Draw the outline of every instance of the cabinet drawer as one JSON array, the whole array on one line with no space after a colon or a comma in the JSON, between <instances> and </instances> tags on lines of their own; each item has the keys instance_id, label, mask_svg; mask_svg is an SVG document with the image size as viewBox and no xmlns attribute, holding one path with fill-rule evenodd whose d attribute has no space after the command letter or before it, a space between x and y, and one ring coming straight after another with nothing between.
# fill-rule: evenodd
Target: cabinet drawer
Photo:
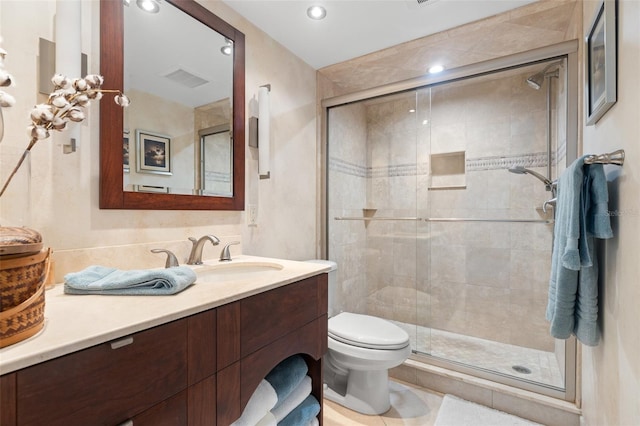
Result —
<instances>
[{"instance_id":1,"label":"cabinet drawer","mask_svg":"<svg viewBox=\"0 0 640 426\"><path fill-rule=\"evenodd\" d=\"M319 298L319 277L312 277L291 285L288 285L253 296L241 301L240 325L241 329L240 335L241 357L244 357L263 347L273 341L310 322L320 315Z\"/></svg>"},{"instance_id":2,"label":"cabinet drawer","mask_svg":"<svg viewBox=\"0 0 640 426\"><path fill-rule=\"evenodd\" d=\"M87 349L22 370L17 373L17 414L19 425L112 425L121 423L186 388L187 380L187 320L180 320Z\"/></svg>"},{"instance_id":3,"label":"cabinet drawer","mask_svg":"<svg viewBox=\"0 0 640 426\"><path fill-rule=\"evenodd\" d=\"M187 425L187 391L185 390L171 398L156 405L139 415L134 417L131 426L172 426Z\"/></svg>"}]
</instances>

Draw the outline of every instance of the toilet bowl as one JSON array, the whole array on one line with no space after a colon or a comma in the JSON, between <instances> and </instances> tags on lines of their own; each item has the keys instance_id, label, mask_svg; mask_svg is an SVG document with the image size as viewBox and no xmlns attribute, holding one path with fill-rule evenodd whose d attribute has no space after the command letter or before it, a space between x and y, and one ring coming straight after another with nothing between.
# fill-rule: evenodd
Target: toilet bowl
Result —
<instances>
[{"instance_id":1,"label":"toilet bowl","mask_svg":"<svg viewBox=\"0 0 640 426\"><path fill-rule=\"evenodd\" d=\"M382 414L390 409L390 401L388 379L388 369L400 365L407 359L411 352L408 334L401 328L381 318L367 315L345 312L333 316L336 272L337 266L335 262L327 261L311 261L330 264L332 268L329 274L329 295L328 351L324 358L324 397L353 410L365 414Z\"/></svg>"}]
</instances>

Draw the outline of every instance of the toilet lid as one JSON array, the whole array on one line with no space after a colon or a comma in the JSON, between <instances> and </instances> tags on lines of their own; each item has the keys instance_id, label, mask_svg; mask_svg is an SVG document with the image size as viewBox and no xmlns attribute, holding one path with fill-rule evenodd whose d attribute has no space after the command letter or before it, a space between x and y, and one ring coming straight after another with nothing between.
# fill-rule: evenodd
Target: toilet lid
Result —
<instances>
[{"instance_id":1,"label":"toilet lid","mask_svg":"<svg viewBox=\"0 0 640 426\"><path fill-rule=\"evenodd\" d=\"M365 315L343 312L329 319L328 324L328 333L330 337L341 342L355 346L374 349L401 349L405 347L409 344L409 336L404 330L388 321L380 318Z\"/></svg>"}]
</instances>

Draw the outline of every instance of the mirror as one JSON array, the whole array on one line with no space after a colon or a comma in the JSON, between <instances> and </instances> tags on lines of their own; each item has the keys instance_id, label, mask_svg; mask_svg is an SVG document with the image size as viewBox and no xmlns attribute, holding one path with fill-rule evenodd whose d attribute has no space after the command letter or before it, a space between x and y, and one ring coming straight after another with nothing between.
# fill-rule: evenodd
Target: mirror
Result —
<instances>
[{"instance_id":1,"label":"mirror","mask_svg":"<svg viewBox=\"0 0 640 426\"><path fill-rule=\"evenodd\" d=\"M124 111L114 103L102 101L100 113L100 208L208 210L244 210L244 35L193 0L165 0L157 14L142 13L133 1L126 7L121 1L101 0L101 70L105 80L105 87L122 89L133 102ZM220 51L225 47L232 47L230 56L226 56ZM157 48L150 47L149 42L157 43Z\"/></svg>"}]
</instances>

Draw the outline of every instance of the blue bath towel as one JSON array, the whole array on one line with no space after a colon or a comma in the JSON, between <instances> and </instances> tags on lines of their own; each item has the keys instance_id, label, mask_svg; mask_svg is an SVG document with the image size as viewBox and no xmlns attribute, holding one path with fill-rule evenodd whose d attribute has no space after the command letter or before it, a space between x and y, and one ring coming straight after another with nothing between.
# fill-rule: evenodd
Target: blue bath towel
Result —
<instances>
[{"instance_id":1,"label":"blue bath towel","mask_svg":"<svg viewBox=\"0 0 640 426\"><path fill-rule=\"evenodd\" d=\"M606 180L602 164L584 165L585 156L573 162L559 179L550 283L546 317L550 322L550 332L553 337L565 339L574 333L582 343L592 346L597 345L599 339L597 331L597 262L595 255L593 238L610 238L612 235L608 213L608 196Z\"/></svg>"},{"instance_id":2,"label":"blue bath towel","mask_svg":"<svg viewBox=\"0 0 640 426\"><path fill-rule=\"evenodd\" d=\"M294 426L307 425L319 414L321 407L317 400L313 395L309 395L306 399L277 424L279 426Z\"/></svg>"},{"instance_id":3,"label":"blue bath towel","mask_svg":"<svg viewBox=\"0 0 640 426\"><path fill-rule=\"evenodd\" d=\"M101 266L91 266L81 271L65 275L64 293L82 295L88 294L107 295L170 295L175 294L185 289L196 281L196 273L191 269L185 266L164 269L142 270L122 270Z\"/></svg>"},{"instance_id":4,"label":"blue bath towel","mask_svg":"<svg viewBox=\"0 0 640 426\"><path fill-rule=\"evenodd\" d=\"M275 408L282 404L291 393L302 381L307 374L308 368L306 363L301 355L293 355L281 362L268 373L265 379L275 390L278 397L278 401Z\"/></svg>"}]
</instances>

